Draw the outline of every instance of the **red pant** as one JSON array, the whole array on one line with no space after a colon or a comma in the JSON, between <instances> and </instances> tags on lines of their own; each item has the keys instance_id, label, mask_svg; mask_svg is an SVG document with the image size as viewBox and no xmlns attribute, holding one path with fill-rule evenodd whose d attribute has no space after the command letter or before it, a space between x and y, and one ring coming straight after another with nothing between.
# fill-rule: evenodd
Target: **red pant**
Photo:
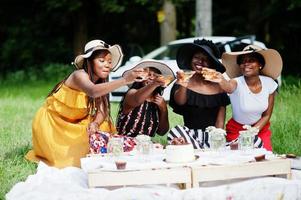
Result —
<instances>
[{"instance_id":1,"label":"red pant","mask_svg":"<svg viewBox=\"0 0 301 200\"><path fill-rule=\"evenodd\" d=\"M244 130L243 128L243 124L241 124L237 122L232 118L231 118L226 125L226 129L227 135L226 137L228 142L229 142L236 139L239 135L239 131ZM263 147L268 150L271 151L272 151L271 139L270 122L268 122L261 130L258 134L258 136L263 142Z\"/></svg>"}]
</instances>

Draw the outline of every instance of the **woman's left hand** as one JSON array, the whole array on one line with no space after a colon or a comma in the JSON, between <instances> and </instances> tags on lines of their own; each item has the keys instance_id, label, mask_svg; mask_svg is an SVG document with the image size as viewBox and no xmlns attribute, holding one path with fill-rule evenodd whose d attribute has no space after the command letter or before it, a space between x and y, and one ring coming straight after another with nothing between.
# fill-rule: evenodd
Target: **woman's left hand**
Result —
<instances>
[{"instance_id":1,"label":"woman's left hand","mask_svg":"<svg viewBox=\"0 0 301 200\"><path fill-rule=\"evenodd\" d=\"M90 133L94 133L98 131L99 125L97 122L92 122L88 125L87 130L87 131L90 135Z\"/></svg>"},{"instance_id":2,"label":"woman's left hand","mask_svg":"<svg viewBox=\"0 0 301 200\"><path fill-rule=\"evenodd\" d=\"M161 95L157 94L154 96L153 102L157 105L158 105L159 109L162 110L167 109L166 103L164 99Z\"/></svg>"},{"instance_id":3,"label":"woman's left hand","mask_svg":"<svg viewBox=\"0 0 301 200\"><path fill-rule=\"evenodd\" d=\"M156 85L156 86L160 86L164 87L165 85L164 77L162 76L157 76L156 78L152 80L152 83Z\"/></svg>"}]
</instances>

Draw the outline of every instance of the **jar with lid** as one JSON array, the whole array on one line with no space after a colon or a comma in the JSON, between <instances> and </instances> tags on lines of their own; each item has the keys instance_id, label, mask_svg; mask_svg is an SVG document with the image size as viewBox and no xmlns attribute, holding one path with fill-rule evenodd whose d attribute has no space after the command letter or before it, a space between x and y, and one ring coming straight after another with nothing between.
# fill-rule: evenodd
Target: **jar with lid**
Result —
<instances>
[{"instance_id":1,"label":"jar with lid","mask_svg":"<svg viewBox=\"0 0 301 200\"><path fill-rule=\"evenodd\" d=\"M109 139L108 148L108 153L111 153L111 155L116 156L120 156L123 152L123 138L119 137L112 137Z\"/></svg>"},{"instance_id":2,"label":"jar with lid","mask_svg":"<svg viewBox=\"0 0 301 200\"><path fill-rule=\"evenodd\" d=\"M254 135L251 131L245 130L241 131L239 131L239 135L238 142L240 151L241 150L248 150L253 149L254 139L255 136Z\"/></svg>"},{"instance_id":3,"label":"jar with lid","mask_svg":"<svg viewBox=\"0 0 301 200\"><path fill-rule=\"evenodd\" d=\"M142 154L147 155L151 153L152 151L153 145L151 139L152 138L146 135L140 135L136 137L136 139L137 147L136 147L139 154Z\"/></svg>"},{"instance_id":4,"label":"jar with lid","mask_svg":"<svg viewBox=\"0 0 301 200\"><path fill-rule=\"evenodd\" d=\"M210 143L209 141L210 145L210 149L215 150L219 150L225 147L226 140L224 135L220 134L210 134L209 139Z\"/></svg>"},{"instance_id":5,"label":"jar with lid","mask_svg":"<svg viewBox=\"0 0 301 200\"><path fill-rule=\"evenodd\" d=\"M226 137L226 131L224 129L218 128L211 126L210 126L206 128L205 133L206 131L209 135L209 139L210 149L215 150L213 151L222 150L225 146L226 140L225 135Z\"/></svg>"}]
</instances>

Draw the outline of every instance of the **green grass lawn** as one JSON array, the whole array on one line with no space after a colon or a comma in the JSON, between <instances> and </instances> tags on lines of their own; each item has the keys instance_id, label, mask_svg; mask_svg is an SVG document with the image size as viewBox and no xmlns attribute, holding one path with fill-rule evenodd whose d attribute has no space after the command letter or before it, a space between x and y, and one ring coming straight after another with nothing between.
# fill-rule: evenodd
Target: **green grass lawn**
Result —
<instances>
[{"instance_id":1,"label":"green grass lawn","mask_svg":"<svg viewBox=\"0 0 301 200\"><path fill-rule=\"evenodd\" d=\"M15 184L26 179L28 175L35 173L36 169L36 164L25 161L24 156L31 147L31 122L34 115L37 110L43 103L47 94L54 85L54 83L44 83L46 82L33 83L13 84L6 82L2 82L0 86L0 175L0 199L4 199L4 196L11 188ZM271 121L271 128L273 132L272 139L273 147L275 152L280 154L285 153L294 153L301 156L301 105L300 101L301 97L301 80L294 78L286 78L283 83L280 93L277 95L275 103L274 110ZM169 110L170 127L183 123L181 117ZM112 106L112 117L115 119L118 107L118 104L114 103ZM162 143L166 143L166 137L159 137L157 136L153 139ZM228 107L227 116L228 120L231 116L230 107Z\"/></svg>"}]
</instances>

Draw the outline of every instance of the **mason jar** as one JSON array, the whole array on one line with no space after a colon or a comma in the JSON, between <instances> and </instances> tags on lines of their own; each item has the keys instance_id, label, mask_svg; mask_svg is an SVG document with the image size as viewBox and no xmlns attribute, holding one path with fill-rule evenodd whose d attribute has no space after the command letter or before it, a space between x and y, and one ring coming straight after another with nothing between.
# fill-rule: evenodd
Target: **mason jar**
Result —
<instances>
[{"instance_id":1,"label":"mason jar","mask_svg":"<svg viewBox=\"0 0 301 200\"><path fill-rule=\"evenodd\" d=\"M120 156L123 152L123 138L119 137L112 137L109 139L108 146L108 153L111 153L111 155L116 156Z\"/></svg>"},{"instance_id":2,"label":"mason jar","mask_svg":"<svg viewBox=\"0 0 301 200\"><path fill-rule=\"evenodd\" d=\"M220 134L211 134L209 135L210 149L215 150L219 150L225 147L226 141L226 139L224 135Z\"/></svg>"},{"instance_id":3,"label":"mason jar","mask_svg":"<svg viewBox=\"0 0 301 200\"><path fill-rule=\"evenodd\" d=\"M150 137L145 135L140 137L138 137L140 136L136 137L137 145L137 149L138 153L146 155L150 154L152 151L153 145Z\"/></svg>"},{"instance_id":4,"label":"mason jar","mask_svg":"<svg viewBox=\"0 0 301 200\"><path fill-rule=\"evenodd\" d=\"M239 135L238 142L240 151L241 150L249 150L254 148L254 136L252 132L248 131L239 131Z\"/></svg>"}]
</instances>

